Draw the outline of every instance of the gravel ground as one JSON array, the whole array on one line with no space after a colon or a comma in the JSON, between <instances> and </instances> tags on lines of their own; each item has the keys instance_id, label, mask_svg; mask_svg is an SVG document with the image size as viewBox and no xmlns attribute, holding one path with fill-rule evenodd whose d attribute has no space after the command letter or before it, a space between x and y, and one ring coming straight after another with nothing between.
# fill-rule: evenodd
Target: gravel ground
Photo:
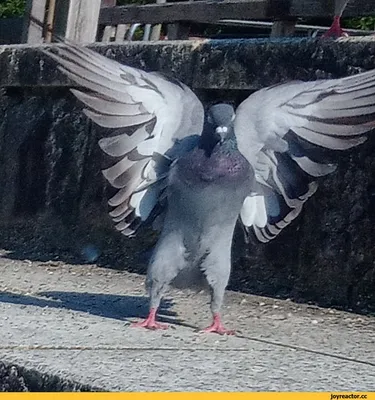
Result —
<instances>
[{"instance_id":1,"label":"gravel ground","mask_svg":"<svg viewBox=\"0 0 375 400\"><path fill-rule=\"evenodd\" d=\"M226 325L237 330L236 337L201 334L196 330L209 324L210 318L207 293L171 290L162 310L163 320L170 323L169 331L149 331L129 326L130 322L147 315L147 299L144 294L144 277L137 274L100 268L95 265L74 265L59 261L34 261L13 259L12 253L0 250L0 359L8 363L15 363L24 367L109 391L310 391L371 391L375 389L375 317L298 304L288 301L228 292L223 312Z\"/></svg>"}]
</instances>

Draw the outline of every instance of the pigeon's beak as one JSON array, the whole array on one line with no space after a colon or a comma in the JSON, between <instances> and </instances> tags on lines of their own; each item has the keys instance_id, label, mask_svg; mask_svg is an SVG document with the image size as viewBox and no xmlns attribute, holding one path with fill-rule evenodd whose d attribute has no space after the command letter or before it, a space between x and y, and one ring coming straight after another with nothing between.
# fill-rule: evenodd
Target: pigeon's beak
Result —
<instances>
[{"instance_id":1,"label":"pigeon's beak","mask_svg":"<svg viewBox=\"0 0 375 400\"><path fill-rule=\"evenodd\" d=\"M220 137L220 143L221 145L224 141L227 135L228 131L228 127L224 126L218 126L215 130L216 134Z\"/></svg>"}]
</instances>

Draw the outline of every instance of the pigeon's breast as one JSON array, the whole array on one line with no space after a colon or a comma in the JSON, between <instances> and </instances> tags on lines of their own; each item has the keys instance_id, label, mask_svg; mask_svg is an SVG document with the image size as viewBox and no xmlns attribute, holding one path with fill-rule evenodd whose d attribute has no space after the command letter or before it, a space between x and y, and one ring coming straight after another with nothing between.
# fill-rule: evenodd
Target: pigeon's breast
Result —
<instances>
[{"instance_id":1,"label":"pigeon's breast","mask_svg":"<svg viewBox=\"0 0 375 400\"><path fill-rule=\"evenodd\" d=\"M188 155L178 161L177 170L178 178L188 184L202 186L217 184L239 184L244 181L250 179L252 174L252 170L247 160L243 157L241 153L237 151L228 152L224 151L220 151L214 152L211 156L207 156L203 149L196 149Z\"/></svg>"},{"instance_id":2,"label":"pigeon's breast","mask_svg":"<svg viewBox=\"0 0 375 400\"><path fill-rule=\"evenodd\" d=\"M199 258L204 256L206 248L201 246L203 238L213 236L217 239L224 236L223 240L232 237L234 227L244 200L251 190L252 180L254 176L250 165L244 157L237 151L226 152L222 149L207 156L203 150L195 149L189 154L178 160L171 169L169 177L168 194L168 211L165 226L169 231L175 231L183 235L183 241L187 251Z\"/></svg>"}]
</instances>

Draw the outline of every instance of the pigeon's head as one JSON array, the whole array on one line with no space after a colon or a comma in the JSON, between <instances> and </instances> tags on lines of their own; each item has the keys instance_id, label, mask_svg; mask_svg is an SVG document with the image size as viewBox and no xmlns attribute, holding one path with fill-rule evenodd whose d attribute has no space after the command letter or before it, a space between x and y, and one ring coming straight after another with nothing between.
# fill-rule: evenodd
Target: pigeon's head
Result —
<instances>
[{"instance_id":1,"label":"pigeon's head","mask_svg":"<svg viewBox=\"0 0 375 400\"><path fill-rule=\"evenodd\" d=\"M207 113L207 123L217 137L218 141L222 143L225 140L233 135L234 133L233 125L235 116L235 112L233 106L229 104L224 103L220 103L214 105L210 107Z\"/></svg>"}]
</instances>

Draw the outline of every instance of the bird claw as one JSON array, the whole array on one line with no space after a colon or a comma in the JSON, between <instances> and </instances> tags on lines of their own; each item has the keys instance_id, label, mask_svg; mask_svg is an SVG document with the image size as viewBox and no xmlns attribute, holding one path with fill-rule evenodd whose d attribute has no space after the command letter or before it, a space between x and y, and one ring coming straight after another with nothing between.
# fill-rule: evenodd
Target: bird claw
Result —
<instances>
[{"instance_id":1,"label":"bird claw","mask_svg":"<svg viewBox=\"0 0 375 400\"><path fill-rule=\"evenodd\" d=\"M341 28L340 21L340 17L336 16L331 26L328 31L325 32L322 36L323 38L327 38L331 37L335 38L344 37L348 37L349 35Z\"/></svg>"},{"instance_id":2,"label":"bird claw","mask_svg":"<svg viewBox=\"0 0 375 400\"><path fill-rule=\"evenodd\" d=\"M148 318L145 320L140 322L134 323L130 326L135 327L141 327L152 330L164 330L168 329L168 325L154 321L149 320L149 318Z\"/></svg>"},{"instance_id":3,"label":"bird claw","mask_svg":"<svg viewBox=\"0 0 375 400\"><path fill-rule=\"evenodd\" d=\"M321 36L323 36L325 38L334 37L332 38L347 37L350 36L341 28L331 28Z\"/></svg>"},{"instance_id":4,"label":"bird claw","mask_svg":"<svg viewBox=\"0 0 375 400\"><path fill-rule=\"evenodd\" d=\"M224 326L217 327L212 325L200 331L200 333L216 333L222 335L235 335L235 331L233 330L229 330L223 327Z\"/></svg>"},{"instance_id":5,"label":"bird claw","mask_svg":"<svg viewBox=\"0 0 375 400\"><path fill-rule=\"evenodd\" d=\"M220 316L216 314L213 319L213 323L208 327L200 331L202 333L216 333L222 335L235 335L235 331L226 329L222 324Z\"/></svg>"},{"instance_id":6,"label":"bird claw","mask_svg":"<svg viewBox=\"0 0 375 400\"><path fill-rule=\"evenodd\" d=\"M156 314L156 309L152 308L146 320L132 324L133 327L141 327L152 330L160 330L158 329L164 330L168 329L168 325L166 324L160 323L155 320Z\"/></svg>"}]
</instances>

